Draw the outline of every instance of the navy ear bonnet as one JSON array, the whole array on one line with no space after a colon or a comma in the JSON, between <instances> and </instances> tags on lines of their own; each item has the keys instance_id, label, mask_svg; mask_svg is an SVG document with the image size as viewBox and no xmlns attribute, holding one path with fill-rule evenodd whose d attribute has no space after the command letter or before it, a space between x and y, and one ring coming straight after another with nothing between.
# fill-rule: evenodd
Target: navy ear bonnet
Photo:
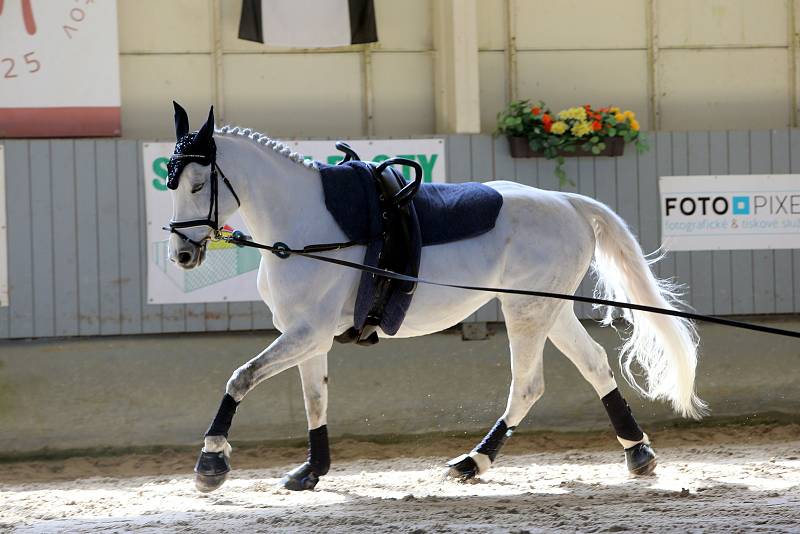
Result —
<instances>
[{"instance_id":1,"label":"navy ear bonnet","mask_svg":"<svg viewBox=\"0 0 800 534\"><path fill-rule=\"evenodd\" d=\"M167 164L167 187L173 190L177 188L179 183L179 178L186 165L193 162L204 166L212 164L215 160L216 146L213 138L205 140L199 138L198 132L194 132L184 136L177 142L172 156Z\"/></svg>"},{"instance_id":2,"label":"navy ear bonnet","mask_svg":"<svg viewBox=\"0 0 800 534\"><path fill-rule=\"evenodd\" d=\"M214 164L216 156L216 147L213 137L214 122L213 105L210 109L207 121L200 130L190 133L188 116L185 110L177 102L173 101L175 116L176 146L167 166L168 174L167 185L169 189L175 190L178 186L179 177L187 164L194 162L204 166Z\"/></svg>"}]
</instances>

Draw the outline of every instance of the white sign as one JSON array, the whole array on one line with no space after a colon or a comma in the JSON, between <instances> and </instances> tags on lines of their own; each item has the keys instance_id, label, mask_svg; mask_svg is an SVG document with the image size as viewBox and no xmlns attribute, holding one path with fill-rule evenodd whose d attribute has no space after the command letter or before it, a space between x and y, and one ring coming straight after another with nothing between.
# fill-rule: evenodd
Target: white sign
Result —
<instances>
[{"instance_id":1,"label":"white sign","mask_svg":"<svg viewBox=\"0 0 800 534\"><path fill-rule=\"evenodd\" d=\"M240 248L224 243L209 243L205 260L200 267L190 270L182 270L170 262L168 255L169 232L162 229L172 217L172 200L166 185L166 164L174 148L175 143L143 143L144 184L146 192L147 234L148 250L148 302L152 304L249 301L259 300L256 284L256 276L261 254L256 249ZM246 230L246 226L237 212L229 222L229 228Z\"/></svg>"},{"instance_id":2,"label":"white sign","mask_svg":"<svg viewBox=\"0 0 800 534\"><path fill-rule=\"evenodd\" d=\"M8 258L7 251L7 230L5 190L5 179L4 146L0 144L0 307L9 305L8 292L8 269L7 262Z\"/></svg>"},{"instance_id":3,"label":"white sign","mask_svg":"<svg viewBox=\"0 0 800 534\"><path fill-rule=\"evenodd\" d=\"M425 182L432 182L441 183L446 181L445 166L445 144L443 139L439 138L425 139L356 140L346 141L363 161L381 162L392 157L401 157L413 160L420 164L423 170L423 178ZM310 140L312 141L297 140L286 142L293 150L302 154L306 157L330 164L335 164L343 159L343 154L335 148L333 141ZM397 166L407 180L413 179L412 170L405 166Z\"/></svg>"},{"instance_id":4,"label":"white sign","mask_svg":"<svg viewBox=\"0 0 800 534\"><path fill-rule=\"evenodd\" d=\"M190 270L183 270L170 263L168 256L169 233L161 229L171 220L172 200L166 185L166 165L175 143L144 143L143 150L144 186L146 190L147 234L148 248L148 302L154 304L248 301L260 300L256 287L256 276L261 254L257 250L220 243L209 244L205 260L200 267ZM439 139L347 141L362 159L377 161L400 156L415 160L422 166L425 181L445 182L444 140ZM342 154L335 149L333 141L289 141L288 145L294 150L319 161L334 163L342 159ZM228 225L229 229L240 229L247 232L246 225L236 213Z\"/></svg>"},{"instance_id":5,"label":"white sign","mask_svg":"<svg viewBox=\"0 0 800 534\"><path fill-rule=\"evenodd\" d=\"M0 137L46 137L120 135L120 92L116 2L112 0L49 0L45 2L32 2L28 0L0 0Z\"/></svg>"},{"instance_id":6,"label":"white sign","mask_svg":"<svg viewBox=\"0 0 800 534\"><path fill-rule=\"evenodd\" d=\"M800 175L728 175L724 176L691 176L661 177L659 182L662 224L662 245L669 250L684 250L785 249L800 248Z\"/></svg>"}]
</instances>

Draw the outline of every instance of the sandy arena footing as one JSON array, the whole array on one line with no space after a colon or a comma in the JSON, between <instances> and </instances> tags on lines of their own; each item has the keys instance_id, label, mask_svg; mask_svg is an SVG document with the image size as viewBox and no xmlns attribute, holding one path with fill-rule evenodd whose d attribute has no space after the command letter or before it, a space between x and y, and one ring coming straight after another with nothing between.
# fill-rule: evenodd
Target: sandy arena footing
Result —
<instances>
[{"instance_id":1,"label":"sandy arena footing","mask_svg":"<svg viewBox=\"0 0 800 534\"><path fill-rule=\"evenodd\" d=\"M195 491L191 471L195 453L186 451L5 463L0 480L0 530L19 532L298 532L532 532L800 532L800 425L756 426L661 430L653 439L660 461L655 477L630 478L625 470L622 453L606 433L513 436L494 468L476 483L466 484L443 480L443 462L467 449L474 438L425 438L393 445L347 440L335 443L333 468L313 492L294 493L276 487L281 475L303 459L303 448L247 447L234 451L232 476L219 491L207 495Z\"/></svg>"}]
</instances>

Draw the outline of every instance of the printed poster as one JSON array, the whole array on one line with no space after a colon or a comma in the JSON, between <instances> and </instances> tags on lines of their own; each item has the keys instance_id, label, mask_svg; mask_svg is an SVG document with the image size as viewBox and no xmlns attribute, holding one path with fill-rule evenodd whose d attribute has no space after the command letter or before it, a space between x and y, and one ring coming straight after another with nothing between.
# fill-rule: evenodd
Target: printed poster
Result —
<instances>
[{"instance_id":1,"label":"printed poster","mask_svg":"<svg viewBox=\"0 0 800 534\"><path fill-rule=\"evenodd\" d=\"M256 277L261 255L257 250L217 242L209 243L205 260L200 267L190 270L182 270L169 261L168 252L169 232L162 229L170 220L172 212L172 200L166 185L166 164L174 148L173 142L157 143L143 143L143 161L147 224L148 303L155 304L251 301L261 300L256 288ZM363 140L347 141L363 160L382 161L391 157L405 157L417 161L423 168L424 180L428 182L445 182L445 156L443 139L394 140ZM334 141L288 141L288 146L310 158L333 164L343 159L341 153L334 148ZM236 214L228 223L228 229L238 229L249 233L240 215Z\"/></svg>"},{"instance_id":2,"label":"printed poster","mask_svg":"<svg viewBox=\"0 0 800 534\"><path fill-rule=\"evenodd\" d=\"M677 176L661 177L659 181L662 223L662 244L666 249L677 251L757 249L785 249L800 248L800 175L782 174L776 175Z\"/></svg>"},{"instance_id":3,"label":"printed poster","mask_svg":"<svg viewBox=\"0 0 800 534\"><path fill-rule=\"evenodd\" d=\"M41 137L120 136L120 99L117 13L115 0L0 0L0 137Z\"/></svg>"}]
</instances>

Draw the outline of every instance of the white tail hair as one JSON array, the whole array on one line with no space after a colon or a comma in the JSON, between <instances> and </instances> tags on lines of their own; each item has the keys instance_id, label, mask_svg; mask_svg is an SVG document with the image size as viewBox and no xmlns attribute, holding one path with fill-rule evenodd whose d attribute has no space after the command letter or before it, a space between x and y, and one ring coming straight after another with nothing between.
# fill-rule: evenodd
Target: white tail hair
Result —
<instances>
[{"instance_id":1,"label":"white tail hair","mask_svg":"<svg viewBox=\"0 0 800 534\"><path fill-rule=\"evenodd\" d=\"M693 323L688 319L623 308L623 316L632 326L631 333L620 349L620 364L625 378L636 391L648 398L670 401L675 411L686 417L698 419L708 413L707 405L696 395L694 385L697 360L698 336ZM681 304L676 288L670 281L656 279L649 266L660 259L662 254L649 262L624 221L615 213L603 204L587 197L565 193L571 203L593 227L596 239L595 257L592 266L598 280L595 294L600 298L675 310L673 304ZM633 367L634 362L644 373L644 385L637 381ZM612 323L614 308L608 307L602 322L607 325Z\"/></svg>"}]
</instances>

